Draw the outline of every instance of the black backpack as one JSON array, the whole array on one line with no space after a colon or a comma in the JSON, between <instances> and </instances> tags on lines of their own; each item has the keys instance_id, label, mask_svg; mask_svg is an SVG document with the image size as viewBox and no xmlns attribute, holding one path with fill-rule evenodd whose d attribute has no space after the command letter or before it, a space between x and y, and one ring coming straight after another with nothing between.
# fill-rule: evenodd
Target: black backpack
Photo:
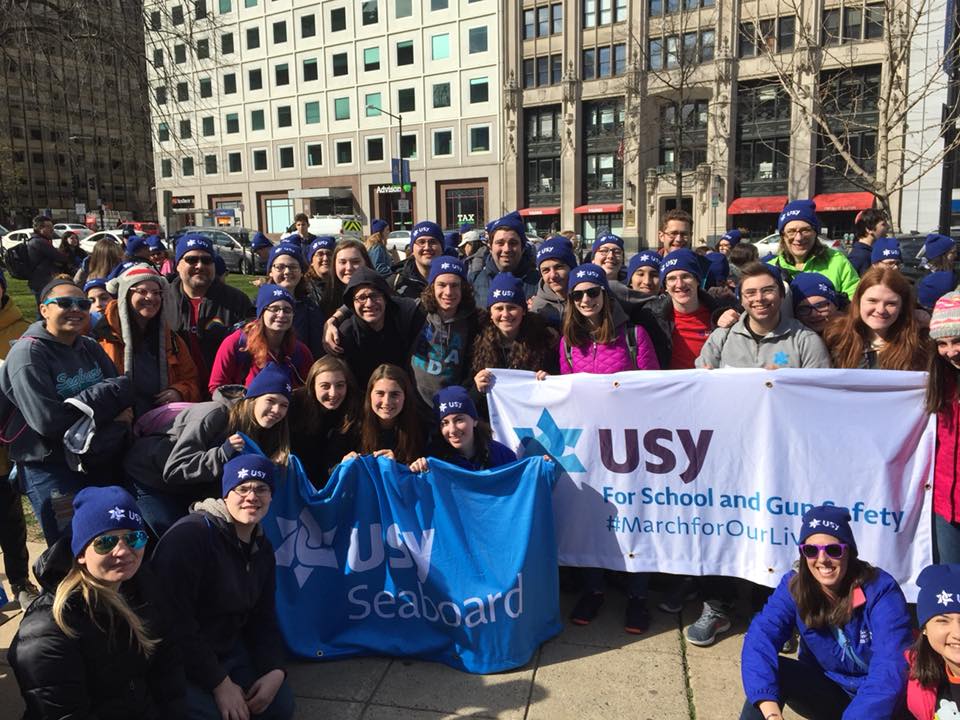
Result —
<instances>
[{"instance_id":1,"label":"black backpack","mask_svg":"<svg viewBox=\"0 0 960 720\"><path fill-rule=\"evenodd\" d=\"M30 262L27 242L22 242L6 250L3 256L5 265L9 273L13 278L23 280L29 280L31 273L31 266Z\"/></svg>"}]
</instances>

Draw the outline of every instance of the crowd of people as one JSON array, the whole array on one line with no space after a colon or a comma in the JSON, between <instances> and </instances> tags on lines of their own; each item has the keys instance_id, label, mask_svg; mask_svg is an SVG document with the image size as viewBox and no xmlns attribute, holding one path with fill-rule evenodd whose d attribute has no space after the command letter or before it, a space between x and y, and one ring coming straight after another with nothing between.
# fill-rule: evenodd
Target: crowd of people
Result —
<instances>
[{"instance_id":1,"label":"crowd of people","mask_svg":"<svg viewBox=\"0 0 960 720\"><path fill-rule=\"evenodd\" d=\"M555 374L724 368L851 368L928 371L927 409L938 416L934 498L936 564L921 576L920 639L912 645L904 596L891 577L859 560L848 517L838 509L816 508L804 520L797 567L770 596L751 626L744 645L745 718L777 719L784 702L810 708L815 717L839 717L848 706L864 710L844 717L934 717L930 709L960 698L960 553L960 492L956 483L960 442L960 293L953 272L954 240L933 234L924 245L930 273L915 286L901 273L900 249L878 211L862 212L851 257L822 243L814 202L796 199L779 215L780 253L762 260L737 229L726 232L713 248L691 248L692 220L684 211L669 211L661 222L657 247L626 258L623 239L601 232L584 263L568 232L531 244L520 214L512 212L478 229L445 234L433 221L414 225L405 261L390 255L387 223L375 219L367 241L310 235L308 217L297 215L294 232L275 245L258 233L252 246L267 266L253 298L224 282L222 262L205 236L186 233L168 248L159 237L129 236L124 249L106 239L83 257L71 241L55 249L50 218L36 217L30 247L38 318L29 324L1 286L0 401L0 468L11 482L0 482L1 545L13 592L28 609L9 656L31 717L87 712L98 717L224 717L290 718L294 701L283 674L283 647L274 611L274 555L259 525L291 455L300 459L314 487L322 490L338 464L361 454L386 457L424 473L434 457L478 471L513 462L518 451L492 439L486 400L500 368L531 370L541 380ZM691 645L708 646L729 627L737 582L729 577L680 578L658 607L676 613L690 595L703 599L702 615L684 631ZM603 568L582 568L571 622L585 627L598 615L608 590ZM628 574L624 631L642 635L650 625L647 573ZM27 496L48 546L29 582L19 494ZM777 654L799 632L801 655L796 661ZM941 607L925 593L956 593L957 604ZM249 439L263 455L246 452Z\"/></svg>"}]
</instances>

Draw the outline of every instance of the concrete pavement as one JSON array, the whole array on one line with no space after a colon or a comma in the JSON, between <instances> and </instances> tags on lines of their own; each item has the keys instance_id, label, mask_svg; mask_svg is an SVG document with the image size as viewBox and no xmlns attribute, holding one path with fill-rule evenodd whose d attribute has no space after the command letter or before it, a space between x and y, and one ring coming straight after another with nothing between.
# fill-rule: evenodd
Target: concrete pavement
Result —
<instances>
[{"instance_id":1,"label":"concrete pavement","mask_svg":"<svg viewBox=\"0 0 960 720\"><path fill-rule=\"evenodd\" d=\"M599 618L587 628L567 625L558 637L544 644L524 668L487 676L465 674L442 665L399 658L374 657L326 662L290 662L289 679L297 697L297 720L423 720L454 717L553 720L612 717L639 720L736 720L743 702L738 659L747 617L746 605L741 608L736 625L713 648L688 647L682 640L682 624L696 620L700 606L690 602L681 615L668 615L652 609L652 629L643 636L629 636L621 630L625 600L620 591L612 587ZM19 623L19 609L2 613L9 619L0 628L0 717L18 718L24 706L6 659L6 651ZM576 597L563 594L562 603L565 618ZM30 544L32 558L42 552L42 545Z\"/></svg>"}]
</instances>

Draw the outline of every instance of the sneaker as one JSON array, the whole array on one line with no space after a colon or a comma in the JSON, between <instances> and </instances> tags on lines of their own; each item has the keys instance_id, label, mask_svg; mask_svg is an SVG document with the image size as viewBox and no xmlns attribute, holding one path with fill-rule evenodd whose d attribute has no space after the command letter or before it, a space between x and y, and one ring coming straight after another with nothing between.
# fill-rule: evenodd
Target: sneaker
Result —
<instances>
[{"instance_id":1,"label":"sneaker","mask_svg":"<svg viewBox=\"0 0 960 720\"><path fill-rule=\"evenodd\" d=\"M597 593L590 591L586 591L580 597L571 613L570 619L573 624L583 626L588 625L597 615L601 606L603 605L606 596L602 593Z\"/></svg>"},{"instance_id":2,"label":"sneaker","mask_svg":"<svg viewBox=\"0 0 960 720\"><path fill-rule=\"evenodd\" d=\"M639 635L644 633L649 629L650 621L650 617L647 605L647 599L644 597L635 597L629 596L627 600L625 615L624 628L627 633Z\"/></svg>"},{"instance_id":3,"label":"sneaker","mask_svg":"<svg viewBox=\"0 0 960 720\"><path fill-rule=\"evenodd\" d=\"M681 612L686 602L696 599L697 595L695 584L688 578L684 578L672 588L664 598L658 603L657 607L664 612L674 614Z\"/></svg>"},{"instance_id":4,"label":"sneaker","mask_svg":"<svg viewBox=\"0 0 960 720\"><path fill-rule=\"evenodd\" d=\"M700 618L686 629L685 634L686 640L692 644L702 647L710 646L715 642L717 634L727 631L731 626L729 615L718 606L713 606L705 601Z\"/></svg>"},{"instance_id":5,"label":"sneaker","mask_svg":"<svg viewBox=\"0 0 960 720\"><path fill-rule=\"evenodd\" d=\"M39 590L32 583L26 581L21 584L11 584L12 591L19 604L21 609L25 611L30 604L39 596Z\"/></svg>"}]
</instances>

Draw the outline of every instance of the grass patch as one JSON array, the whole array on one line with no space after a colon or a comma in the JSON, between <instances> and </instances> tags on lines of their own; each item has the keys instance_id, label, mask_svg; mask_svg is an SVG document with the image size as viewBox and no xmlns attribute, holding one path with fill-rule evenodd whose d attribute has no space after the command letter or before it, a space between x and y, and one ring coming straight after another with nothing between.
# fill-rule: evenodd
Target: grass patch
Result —
<instances>
[{"instance_id":1,"label":"grass patch","mask_svg":"<svg viewBox=\"0 0 960 720\"><path fill-rule=\"evenodd\" d=\"M24 517L25 521L27 541L43 543L45 540L38 521L33 513L32 508L28 500L25 496L21 496Z\"/></svg>"}]
</instances>

